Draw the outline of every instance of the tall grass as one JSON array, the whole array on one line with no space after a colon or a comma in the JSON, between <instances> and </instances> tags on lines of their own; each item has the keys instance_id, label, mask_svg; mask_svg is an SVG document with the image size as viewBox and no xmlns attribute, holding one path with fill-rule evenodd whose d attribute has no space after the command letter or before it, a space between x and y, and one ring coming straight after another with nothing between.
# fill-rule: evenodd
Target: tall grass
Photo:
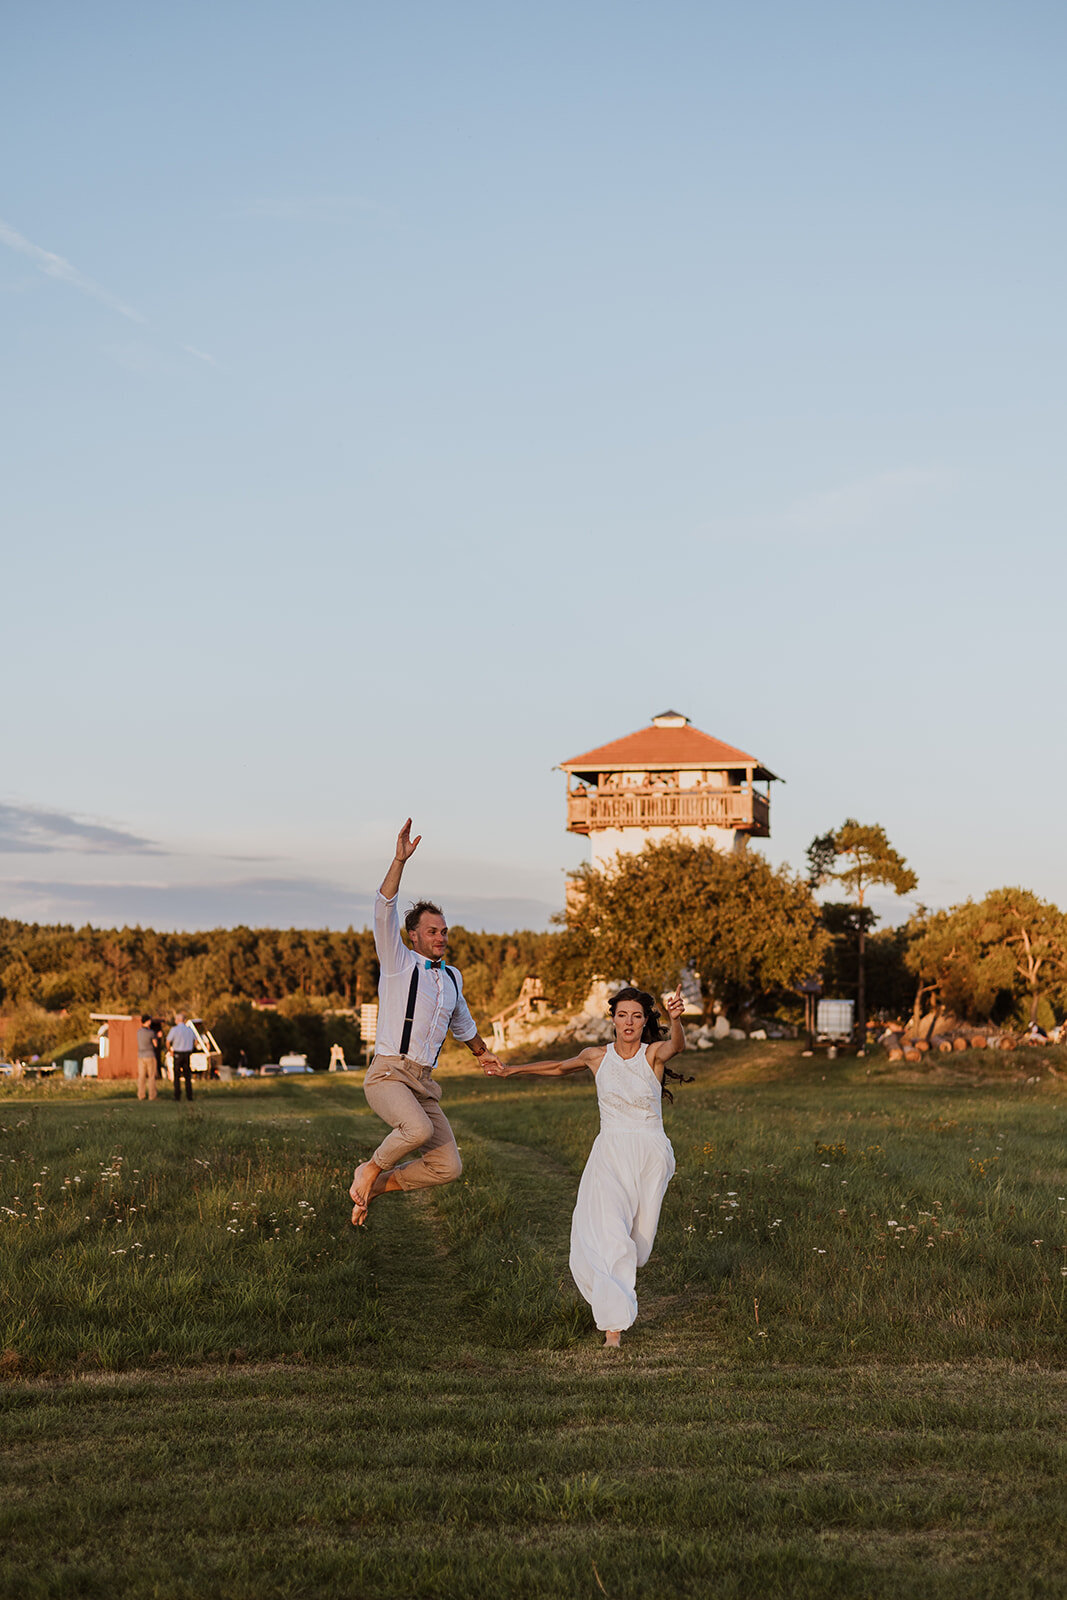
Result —
<instances>
[{"instance_id":1,"label":"tall grass","mask_svg":"<svg viewBox=\"0 0 1067 1600\"><path fill-rule=\"evenodd\" d=\"M375 1202L366 1230L351 1230L345 1194L352 1165L377 1139L353 1079L214 1087L191 1106L119 1098L8 1102L0 1108L0 1343L24 1368L287 1356L340 1361L360 1345L387 1342L398 1315L409 1318L427 1274L464 1322L493 1342L565 1347L591 1327L565 1267L575 1184L597 1124L592 1086L492 1082L468 1077L450 1079L445 1098L464 1152L465 1175L445 1190ZM678 1159L653 1260L639 1282L639 1338L651 1312L676 1332L697 1330L733 1361L1055 1359L1062 1355L1067 1288L1067 1174L1063 1098L1052 1089L924 1089L877 1084L717 1086L711 1076L684 1090L666 1118ZM392 1309L380 1285L387 1279L397 1293Z\"/></svg>"},{"instance_id":2,"label":"tall grass","mask_svg":"<svg viewBox=\"0 0 1067 1600\"><path fill-rule=\"evenodd\" d=\"M215 1091L193 1105L108 1099L103 1105L21 1105L4 1110L0 1128L0 1348L17 1353L22 1369L80 1364L106 1367L296 1354L314 1358L340 1357L376 1332L377 1307L367 1258L350 1250L338 1201L346 1163L335 1133L313 1129L313 1102L304 1098L229 1095L221 1118L223 1095Z\"/></svg>"}]
</instances>

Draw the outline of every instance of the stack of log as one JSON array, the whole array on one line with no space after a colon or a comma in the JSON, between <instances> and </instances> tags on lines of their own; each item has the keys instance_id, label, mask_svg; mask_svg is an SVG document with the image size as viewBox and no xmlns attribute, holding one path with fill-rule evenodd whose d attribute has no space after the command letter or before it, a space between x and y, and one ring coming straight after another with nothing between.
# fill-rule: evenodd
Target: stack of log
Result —
<instances>
[{"instance_id":1,"label":"stack of log","mask_svg":"<svg viewBox=\"0 0 1067 1600\"><path fill-rule=\"evenodd\" d=\"M880 1040L891 1062L920 1063L929 1054L950 1055L973 1049L993 1048L1012 1052L1024 1041L1009 1031L990 1031L962 1023L947 1013L931 1013L921 1019L917 1027L912 1024L905 1028L890 1025Z\"/></svg>"}]
</instances>

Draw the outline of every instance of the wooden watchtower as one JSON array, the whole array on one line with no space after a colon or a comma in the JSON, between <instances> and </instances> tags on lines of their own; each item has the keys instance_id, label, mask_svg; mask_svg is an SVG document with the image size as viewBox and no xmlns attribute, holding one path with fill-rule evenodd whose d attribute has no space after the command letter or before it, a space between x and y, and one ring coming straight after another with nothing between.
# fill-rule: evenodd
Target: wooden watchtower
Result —
<instances>
[{"instance_id":1,"label":"wooden watchtower","mask_svg":"<svg viewBox=\"0 0 1067 1600\"><path fill-rule=\"evenodd\" d=\"M647 842L678 835L694 842L710 842L725 853L744 849L750 837L770 837L770 785L777 777L756 758L693 727L687 717L673 710L656 715L649 726L560 764L567 775L567 829L589 837L592 865L599 869L611 864L619 853L639 852Z\"/></svg>"}]
</instances>

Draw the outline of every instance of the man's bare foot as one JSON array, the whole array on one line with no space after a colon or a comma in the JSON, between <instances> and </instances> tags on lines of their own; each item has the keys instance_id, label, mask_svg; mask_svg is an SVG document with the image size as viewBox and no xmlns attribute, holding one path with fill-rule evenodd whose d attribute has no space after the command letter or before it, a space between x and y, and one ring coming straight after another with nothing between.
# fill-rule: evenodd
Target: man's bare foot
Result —
<instances>
[{"instance_id":1,"label":"man's bare foot","mask_svg":"<svg viewBox=\"0 0 1067 1600\"><path fill-rule=\"evenodd\" d=\"M370 1193L376 1174L370 1175L366 1170L374 1165L368 1160L355 1169L353 1181L349 1191L350 1199L354 1202L351 1220L353 1226L361 1226L365 1223L369 1205ZM369 1176L370 1182L366 1182Z\"/></svg>"},{"instance_id":2,"label":"man's bare foot","mask_svg":"<svg viewBox=\"0 0 1067 1600\"><path fill-rule=\"evenodd\" d=\"M618 1349L621 1348L621 1331L609 1330L605 1332L604 1348Z\"/></svg>"}]
</instances>

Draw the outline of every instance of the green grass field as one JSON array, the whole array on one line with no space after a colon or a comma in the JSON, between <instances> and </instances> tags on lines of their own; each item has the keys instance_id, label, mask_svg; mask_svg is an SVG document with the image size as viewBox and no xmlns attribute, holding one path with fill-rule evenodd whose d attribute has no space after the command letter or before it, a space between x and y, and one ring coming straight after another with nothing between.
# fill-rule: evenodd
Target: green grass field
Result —
<instances>
[{"instance_id":1,"label":"green grass field","mask_svg":"<svg viewBox=\"0 0 1067 1600\"><path fill-rule=\"evenodd\" d=\"M353 1165L379 1138L354 1075L212 1086L191 1105L137 1103L127 1085L6 1085L0 1093L0 1392L5 1447L0 1512L0 1594L20 1597L605 1596L1003 1597L1067 1594L1064 1332L1067 1295L1067 1096L1043 1063L976 1061L901 1083L860 1062L801 1061L795 1045L767 1043L685 1058L698 1082L680 1089L665 1119L679 1160L652 1260L638 1281L642 1315L620 1353L605 1353L565 1270L570 1208L597 1118L591 1083L495 1082L450 1069L444 1096L466 1163L456 1186L375 1203L366 1231L351 1230L345 1194Z\"/></svg>"}]
</instances>

